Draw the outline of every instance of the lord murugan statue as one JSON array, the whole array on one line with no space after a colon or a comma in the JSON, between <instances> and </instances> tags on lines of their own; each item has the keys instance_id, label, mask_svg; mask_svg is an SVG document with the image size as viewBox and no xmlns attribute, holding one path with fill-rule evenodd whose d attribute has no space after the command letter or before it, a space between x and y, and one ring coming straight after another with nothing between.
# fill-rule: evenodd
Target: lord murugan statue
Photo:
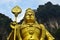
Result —
<instances>
[{"instance_id":1,"label":"lord murugan statue","mask_svg":"<svg viewBox=\"0 0 60 40\"><path fill-rule=\"evenodd\" d=\"M25 13L24 19L22 23L23 24L19 24L15 21L10 24L10 25L12 29L11 33L10 34L7 39L7 40L54 40L55 39L48 31L43 24L39 24L36 20L34 11L30 8L28 8ZM14 12L17 11L18 7L15 9L14 8L15 11ZM16 12L16 13L17 13L18 12ZM47 36L47 39L46 38Z\"/></svg>"}]
</instances>

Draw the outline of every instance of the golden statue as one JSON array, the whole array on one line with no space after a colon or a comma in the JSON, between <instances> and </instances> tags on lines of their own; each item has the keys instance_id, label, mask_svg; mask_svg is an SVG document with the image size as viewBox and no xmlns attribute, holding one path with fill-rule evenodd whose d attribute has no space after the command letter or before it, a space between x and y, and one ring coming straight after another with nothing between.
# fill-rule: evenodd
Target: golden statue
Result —
<instances>
[{"instance_id":1,"label":"golden statue","mask_svg":"<svg viewBox=\"0 0 60 40\"><path fill-rule=\"evenodd\" d=\"M31 8L29 8L26 10L26 13L25 12L24 21L22 22L22 24L18 24L17 22L13 22L13 23L11 23L11 25L10 25L12 29L14 29L16 32L14 33L14 31L12 30L12 31L7 39L7 40L46 40L45 37L47 37L47 40L54 40L55 38L47 30L43 24L38 24L38 22L36 20L34 11ZM13 34L15 34L15 39ZM16 30L15 29L16 29Z\"/></svg>"}]
</instances>

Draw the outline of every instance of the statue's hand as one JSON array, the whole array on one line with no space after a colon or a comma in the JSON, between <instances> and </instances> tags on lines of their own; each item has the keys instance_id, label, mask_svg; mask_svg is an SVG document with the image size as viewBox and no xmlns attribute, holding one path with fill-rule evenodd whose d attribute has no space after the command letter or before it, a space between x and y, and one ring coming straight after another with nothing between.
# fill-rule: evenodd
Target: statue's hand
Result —
<instances>
[{"instance_id":1,"label":"statue's hand","mask_svg":"<svg viewBox=\"0 0 60 40\"><path fill-rule=\"evenodd\" d=\"M44 40L44 38L39 39L42 40Z\"/></svg>"},{"instance_id":2,"label":"statue's hand","mask_svg":"<svg viewBox=\"0 0 60 40\"><path fill-rule=\"evenodd\" d=\"M10 25L12 29L19 29L20 28L20 24L18 24L18 23L14 21L15 22L11 22Z\"/></svg>"},{"instance_id":3,"label":"statue's hand","mask_svg":"<svg viewBox=\"0 0 60 40\"><path fill-rule=\"evenodd\" d=\"M17 23L14 21L15 22L11 22L10 25L12 29L14 29Z\"/></svg>"}]
</instances>

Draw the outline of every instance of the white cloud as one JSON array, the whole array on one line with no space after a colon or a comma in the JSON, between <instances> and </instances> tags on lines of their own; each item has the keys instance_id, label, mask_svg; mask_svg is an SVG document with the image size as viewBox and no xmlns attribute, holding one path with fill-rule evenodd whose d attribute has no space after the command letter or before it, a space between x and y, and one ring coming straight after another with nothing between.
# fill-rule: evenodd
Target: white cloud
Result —
<instances>
[{"instance_id":1,"label":"white cloud","mask_svg":"<svg viewBox=\"0 0 60 40\"><path fill-rule=\"evenodd\" d=\"M60 6L60 0L52 0L50 1L54 4L59 4Z\"/></svg>"},{"instance_id":2,"label":"white cloud","mask_svg":"<svg viewBox=\"0 0 60 40\"><path fill-rule=\"evenodd\" d=\"M10 0L1 0L0 3L5 3L10 2Z\"/></svg>"},{"instance_id":3,"label":"white cloud","mask_svg":"<svg viewBox=\"0 0 60 40\"><path fill-rule=\"evenodd\" d=\"M1 0L0 3L1 4L13 2L14 3L21 2L21 0Z\"/></svg>"},{"instance_id":4,"label":"white cloud","mask_svg":"<svg viewBox=\"0 0 60 40\"><path fill-rule=\"evenodd\" d=\"M56 5L57 4L59 4L60 6L60 0L37 0L39 3L40 4L42 5L43 3L43 5L49 1Z\"/></svg>"}]
</instances>

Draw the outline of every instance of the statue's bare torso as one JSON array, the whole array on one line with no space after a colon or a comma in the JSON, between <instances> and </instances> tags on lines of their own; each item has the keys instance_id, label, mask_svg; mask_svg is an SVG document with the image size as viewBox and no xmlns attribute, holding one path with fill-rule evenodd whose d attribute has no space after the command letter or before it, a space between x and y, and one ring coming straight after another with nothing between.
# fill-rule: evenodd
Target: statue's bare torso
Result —
<instances>
[{"instance_id":1,"label":"statue's bare torso","mask_svg":"<svg viewBox=\"0 0 60 40\"><path fill-rule=\"evenodd\" d=\"M41 33L41 29L38 25L34 24L30 23L32 24L28 23L30 24L26 24L22 25L20 30L22 30L20 32L23 40L40 40L40 35L41 37L40 33L41 35L40 31Z\"/></svg>"}]
</instances>

